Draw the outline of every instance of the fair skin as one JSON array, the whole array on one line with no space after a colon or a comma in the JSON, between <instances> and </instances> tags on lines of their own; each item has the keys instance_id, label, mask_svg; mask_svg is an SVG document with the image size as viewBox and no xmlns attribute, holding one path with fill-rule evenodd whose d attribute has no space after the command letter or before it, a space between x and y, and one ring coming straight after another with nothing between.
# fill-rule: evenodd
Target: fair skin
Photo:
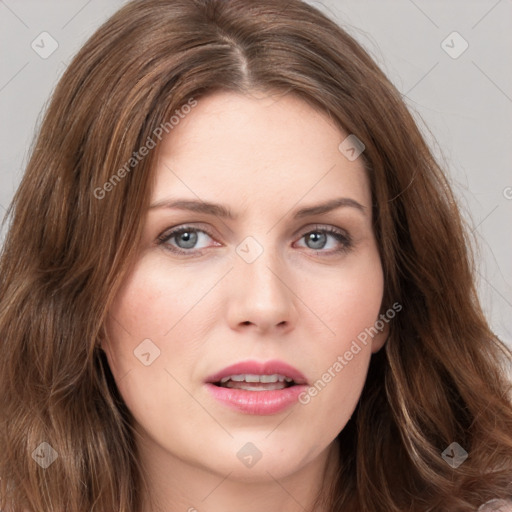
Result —
<instances>
[{"instance_id":1,"label":"fair skin","mask_svg":"<svg viewBox=\"0 0 512 512\"><path fill-rule=\"evenodd\" d=\"M175 198L223 204L238 217L234 219L162 206L148 210L138 258L116 296L109 313L108 340L103 347L122 396L135 419L140 458L149 486L145 510L216 512L276 510L287 512L308 510L319 489L328 460L334 461L335 439L352 415L362 390L371 355L383 346L387 332L378 334L306 404L296 402L285 410L271 414L252 414L233 409L213 398L204 385L207 376L237 362L279 359L300 370L311 387L350 347L353 340L378 319L383 293L383 272L372 227L370 186L360 157L351 162L337 149L345 135L327 117L293 95L239 94L219 92L200 98L197 105L160 144L150 205ZM294 218L296 210L342 197L353 201L331 211ZM158 238L183 225L200 229L196 244L180 234L158 245ZM250 468L236 454L249 442L256 446L262 457ZM156 346L161 354L146 366L133 353L145 338L155 345L143 345L146 362L154 357ZM331 228L343 234L341 241L331 234L318 231ZM239 248L259 256L249 263Z\"/></svg>"}]
</instances>

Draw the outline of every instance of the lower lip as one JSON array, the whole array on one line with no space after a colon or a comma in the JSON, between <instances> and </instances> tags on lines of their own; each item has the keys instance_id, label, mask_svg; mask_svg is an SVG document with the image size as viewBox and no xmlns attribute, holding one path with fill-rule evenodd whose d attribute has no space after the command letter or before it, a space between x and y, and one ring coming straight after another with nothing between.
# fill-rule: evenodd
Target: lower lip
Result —
<instances>
[{"instance_id":1,"label":"lower lip","mask_svg":"<svg viewBox=\"0 0 512 512\"><path fill-rule=\"evenodd\" d=\"M206 386L209 391L218 401L231 408L247 414L262 415L269 415L281 412L298 402L298 395L308 387L305 385L294 385L280 390L252 391L221 387L207 382Z\"/></svg>"}]
</instances>

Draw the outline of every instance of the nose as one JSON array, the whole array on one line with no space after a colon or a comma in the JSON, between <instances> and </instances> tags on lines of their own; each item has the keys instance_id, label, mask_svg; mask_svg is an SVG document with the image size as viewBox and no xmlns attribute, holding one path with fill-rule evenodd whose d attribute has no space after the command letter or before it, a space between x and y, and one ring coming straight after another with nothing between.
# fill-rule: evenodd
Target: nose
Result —
<instances>
[{"instance_id":1,"label":"nose","mask_svg":"<svg viewBox=\"0 0 512 512\"><path fill-rule=\"evenodd\" d=\"M289 274L277 258L271 256L266 250L255 262L248 263L240 259L235 263L235 269L231 274L228 286L229 293L228 306L228 321L231 328L237 330L251 329L257 333L281 334L291 331L295 326L298 317L297 306L297 296L293 289L293 283Z\"/></svg>"}]
</instances>

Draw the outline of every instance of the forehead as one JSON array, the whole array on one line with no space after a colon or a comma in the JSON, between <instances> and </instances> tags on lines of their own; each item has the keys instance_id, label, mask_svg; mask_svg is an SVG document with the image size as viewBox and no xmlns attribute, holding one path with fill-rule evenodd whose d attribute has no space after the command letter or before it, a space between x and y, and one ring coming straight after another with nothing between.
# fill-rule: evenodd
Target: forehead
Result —
<instances>
[{"instance_id":1,"label":"forehead","mask_svg":"<svg viewBox=\"0 0 512 512\"><path fill-rule=\"evenodd\" d=\"M361 157L351 162L338 148L348 134L343 132L324 114L319 112L303 100L293 95L268 96L262 93L244 95L227 92L217 92L198 100L197 106L181 119L160 144L152 198L152 203L172 196L246 204L250 202L267 206L284 202L288 205L301 201L308 203L342 195L350 197L369 208L372 201L366 172Z\"/></svg>"}]
</instances>

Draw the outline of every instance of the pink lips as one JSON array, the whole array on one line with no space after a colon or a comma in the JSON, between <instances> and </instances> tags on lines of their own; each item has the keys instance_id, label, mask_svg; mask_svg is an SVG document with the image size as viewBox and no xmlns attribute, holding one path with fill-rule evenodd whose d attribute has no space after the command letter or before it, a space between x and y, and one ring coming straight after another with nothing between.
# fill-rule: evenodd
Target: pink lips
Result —
<instances>
[{"instance_id":1,"label":"pink lips","mask_svg":"<svg viewBox=\"0 0 512 512\"><path fill-rule=\"evenodd\" d=\"M276 360L272 360L264 363L248 361L232 365L208 377L205 381L207 389L216 400L229 407L248 414L262 415L275 414L284 410L298 401L298 395L307 388L307 382L303 374L295 368L283 362ZM283 389L277 390L251 391L217 386L213 383L218 383L222 378L238 374L270 375L277 374L293 379L294 385Z\"/></svg>"}]
</instances>

